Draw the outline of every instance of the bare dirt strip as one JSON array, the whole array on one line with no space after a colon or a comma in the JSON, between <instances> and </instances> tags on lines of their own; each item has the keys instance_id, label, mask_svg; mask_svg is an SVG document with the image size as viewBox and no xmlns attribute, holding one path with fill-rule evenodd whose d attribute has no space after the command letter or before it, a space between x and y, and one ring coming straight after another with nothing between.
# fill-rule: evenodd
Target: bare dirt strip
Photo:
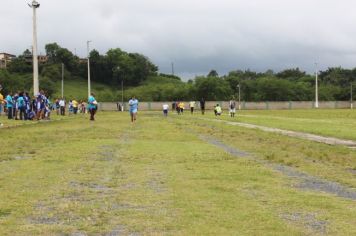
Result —
<instances>
[{"instance_id":1,"label":"bare dirt strip","mask_svg":"<svg viewBox=\"0 0 356 236\"><path fill-rule=\"evenodd\" d=\"M253 129L258 129L267 132L276 133L292 137L295 137L308 140L331 145L339 145L346 146L353 149L356 149L356 141L342 139L331 137L326 137L318 135L308 133L293 131L285 130L276 128L272 128L258 125L251 124L239 122L234 122L222 120L213 119L205 118L197 118L200 119L228 124L230 125L243 127Z\"/></svg>"},{"instance_id":2,"label":"bare dirt strip","mask_svg":"<svg viewBox=\"0 0 356 236\"><path fill-rule=\"evenodd\" d=\"M279 164L274 164L267 161L259 159L248 153L227 145L220 141L212 137L204 136L200 134L195 134L202 140L210 144L220 148L231 155L238 158L247 158L255 161L288 177L296 180L299 182L295 188L310 190L318 192L322 192L332 194L347 199L356 200L356 189L347 187L335 182L319 178L300 171L288 166L283 165Z\"/></svg>"}]
</instances>

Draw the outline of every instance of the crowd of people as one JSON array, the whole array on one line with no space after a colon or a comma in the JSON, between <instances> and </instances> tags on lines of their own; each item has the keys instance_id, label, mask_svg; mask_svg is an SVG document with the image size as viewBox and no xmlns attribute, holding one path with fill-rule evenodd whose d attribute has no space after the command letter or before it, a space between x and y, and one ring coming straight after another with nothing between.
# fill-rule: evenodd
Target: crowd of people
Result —
<instances>
[{"instance_id":1,"label":"crowd of people","mask_svg":"<svg viewBox=\"0 0 356 236\"><path fill-rule=\"evenodd\" d=\"M185 103L181 101L174 101L172 104L172 111L176 111L178 115L183 115L185 108ZM229 102L229 113L231 117L235 117L236 109L236 103L233 97ZM221 115L223 111L221 106L219 105L221 104L216 104L214 107L214 112L215 116L219 116ZM199 102L201 114L204 115L205 113L206 103L204 99L202 98ZM190 114L193 115L196 107L196 101L190 101L188 105L189 106ZM169 109L169 105L167 104L163 104L162 109L163 107L163 112L164 116L168 116Z\"/></svg>"},{"instance_id":2,"label":"crowd of people","mask_svg":"<svg viewBox=\"0 0 356 236\"><path fill-rule=\"evenodd\" d=\"M28 92L20 91L14 94L10 92L4 97L0 92L0 115L3 111L7 115L8 119L23 120L46 119L50 119L51 107L51 102L47 97L44 91L40 91L38 95L31 98Z\"/></svg>"},{"instance_id":3,"label":"crowd of people","mask_svg":"<svg viewBox=\"0 0 356 236\"><path fill-rule=\"evenodd\" d=\"M95 120L95 115L98 108L98 104L93 93L89 96L87 104L85 101L79 101L72 99L67 102L64 98L55 99L53 103L46 95L46 94L43 90L38 94L31 98L28 92L18 92L13 95L10 91L5 98L0 92L0 116L3 112L7 114L8 119L23 120L49 120L53 111L58 115L65 116L67 111L69 115L73 115L89 113L91 122ZM139 101L133 96L128 102L131 121L133 124L137 118L138 107ZM172 103L172 111L176 111L178 115L183 115L186 108L184 101L176 101ZM233 98L229 103L229 113L231 117L234 117L236 112L236 103ZM194 114L196 106L196 101L190 101L188 105L191 116ZM215 116L220 116L223 112L222 108L218 103L214 107L214 112ZM206 103L203 97L199 102L201 114L205 114ZM164 116L168 116L169 108L169 104L163 104L163 112Z\"/></svg>"},{"instance_id":4,"label":"crowd of people","mask_svg":"<svg viewBox=\"0 0 356 236\"><path fill-rule=\"evenodd\" d=\"M67 110L69 115L76 115L79 113L86 114L84 113L90 112L91 116L90 120L94 120L94 116L97 109L97 103L93 95L89 99L87 104L85 101L79 101L72 99L67 102L64 98L60 98L56 99L52 102L48 97L43 90L35 96L31 97L28 92L20 91L14 94L10 92L4 97L0 91L0 114L6 114L8 119L21 120L50 120L51 114L55 112L58 115L65 116Z\"/></svg>"}]
</instances>

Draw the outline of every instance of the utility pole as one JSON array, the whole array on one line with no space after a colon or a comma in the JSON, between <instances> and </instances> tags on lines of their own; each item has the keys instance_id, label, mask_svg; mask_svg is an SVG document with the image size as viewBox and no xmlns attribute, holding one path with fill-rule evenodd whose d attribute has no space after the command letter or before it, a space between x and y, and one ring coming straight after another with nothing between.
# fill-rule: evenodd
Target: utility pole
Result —
<instances>
[{"instance_id":1,"label":"utility pole","mask_svg":"<svg viewBox=\"0 0 356 236\"><path fill-rule=\"evenodd\" d=\"M241 94L240 96L241 93L241 89L240 91L241 87L240 84L237 85L238 89L238 109L241 110Z\"/></svg>"},{"instance_id":2,"label":"utility pole","mask_svg":"<svg viewBox=\"0 0 356 236\"><path fill-rule=\"evenodd\" d=\"M122 113L124 110L124 77L123 76L125 75L122 75L121 78L121 88L122 92L121 90L122 99L122 103L120 104L122 104L121 109Z\"/></svg>"},{"instance_id":3,"label":"utility pole","mask_svg":"<svg viewBox=\"0 0 356 236\"><path fill-rule=\"evenodd\" d=\"M353 82L351 82L351 88L350 95L351 109L353 109Z\"/></svg>"},{"instance_id":4,"label":"utility pole","mask_svg":"<svg viewBox=\"0 0 356 236\"><path fill-rule=\"evenodd\" d=\"M316 68L315 74L316 78L315 79L315 108L319 108L319 104L318 91L318 65L319 64L315 63L315 70Z\"/></svg>"},{"instance_id":5,"label":"utility pole","mask_svg":"<svg viewBox=\"0 0 356 236\"><path fill-rule=\"evenodd\" d=\"M37 96L39 92L39 84L38 73L39 75L38 68L38 60L37 49L38 51L37 42L37 26L36 17L37 19L36 13L36 9L40 7L40 5L37 1L33 0L32 3L33 4L28 4L33 10L33 46L32 44L33 50L33 91L35 96Z\"/></svg>"},{"instance_id":6,"label":"utility pole","mask_svg":"<svg viewBox=\"0 0 356 236\"><path fill-rule=\"evenodd\" d=\"M88 98L90 97L91 93L91 85L90 70L90 51L89 46L91 45L89 45L91 41L87 41L87 55L88 71Z\"/></svg>"},{"instance_id":7,"label":"utility pole","mask_svg":"<svg viewBox=\"0 0 356 236\"><path fill-rule=\"evenodd\" d=\"M174 70L174 63L172 61L171 65L172 69L172 75L175 75Z\"/></svg>"},{"instance_id":8,"label":"utility pole","mask_svg":"<svg viewBox=\"0 0 356 236\"><path fill-rule=\"evenodd\" d=\"M62 63L62 74L61 89L61 97L64 98L64 63Z\"/></svg>"}]
</instances>

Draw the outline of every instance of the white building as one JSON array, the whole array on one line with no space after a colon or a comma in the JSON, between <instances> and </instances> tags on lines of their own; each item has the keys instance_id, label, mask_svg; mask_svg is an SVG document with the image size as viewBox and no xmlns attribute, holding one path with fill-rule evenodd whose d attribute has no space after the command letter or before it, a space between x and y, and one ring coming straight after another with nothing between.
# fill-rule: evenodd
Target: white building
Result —
<instances>
[{"instance_id":1,"label":"white building","mask_svg":"<svg viewBox=\"0 0 356 236\"><path fill-rule=\"evenodd\" d=\"M10 62L11 63L12 60L16 58L16 56L8 53L0 53L0 68L7 68L7 66Z\"/></svg>"}]
</instances>

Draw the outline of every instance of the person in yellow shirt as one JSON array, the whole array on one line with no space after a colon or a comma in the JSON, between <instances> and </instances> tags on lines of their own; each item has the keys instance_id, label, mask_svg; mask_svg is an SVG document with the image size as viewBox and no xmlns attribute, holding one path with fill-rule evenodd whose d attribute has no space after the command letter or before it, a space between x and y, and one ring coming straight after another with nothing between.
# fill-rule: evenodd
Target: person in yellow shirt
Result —
<instances>
[{"instance_id":1,"label":"person in yellow shirt","mask_svg":"<svg viewBox=\"0 0 356 236\"><path fill-rule=\"evenodd\" d=\"M0 116L2 114L2 110L4 99L3 95L0 93Z\"/></svg>"},{"instance_id":2,"label":"person in yellow shirt","mask_svg":"<svg viewBox=\"0 0 356 236\"><path fill-rule=\"evenodd\" d=\"M182 102L180 102L178 106L179 106L179 114L183 114L184 108L185 108L185 104Z\"/></svg>"},{"instance_id":3,"label":"person in yellow shirt","mask_svg":"<svg viewBox=\"0 0 356 236\"><path fill-rule=\"evenodd\" d=\"M78 102L76 100L72 100L73 113L76 115L78 111Z\"/></svg>"},{"instance_id":4,"label":"person in yellow shirt","mask_svg":"<svg viewBox=\"0 0 356 236\"><path fill-rule=\"evenodd\" d=\"M216 116L220 116L222 113L222 109L218 103L215 107L214 111L215 115Z\"/></svg>"}]
</instances>

